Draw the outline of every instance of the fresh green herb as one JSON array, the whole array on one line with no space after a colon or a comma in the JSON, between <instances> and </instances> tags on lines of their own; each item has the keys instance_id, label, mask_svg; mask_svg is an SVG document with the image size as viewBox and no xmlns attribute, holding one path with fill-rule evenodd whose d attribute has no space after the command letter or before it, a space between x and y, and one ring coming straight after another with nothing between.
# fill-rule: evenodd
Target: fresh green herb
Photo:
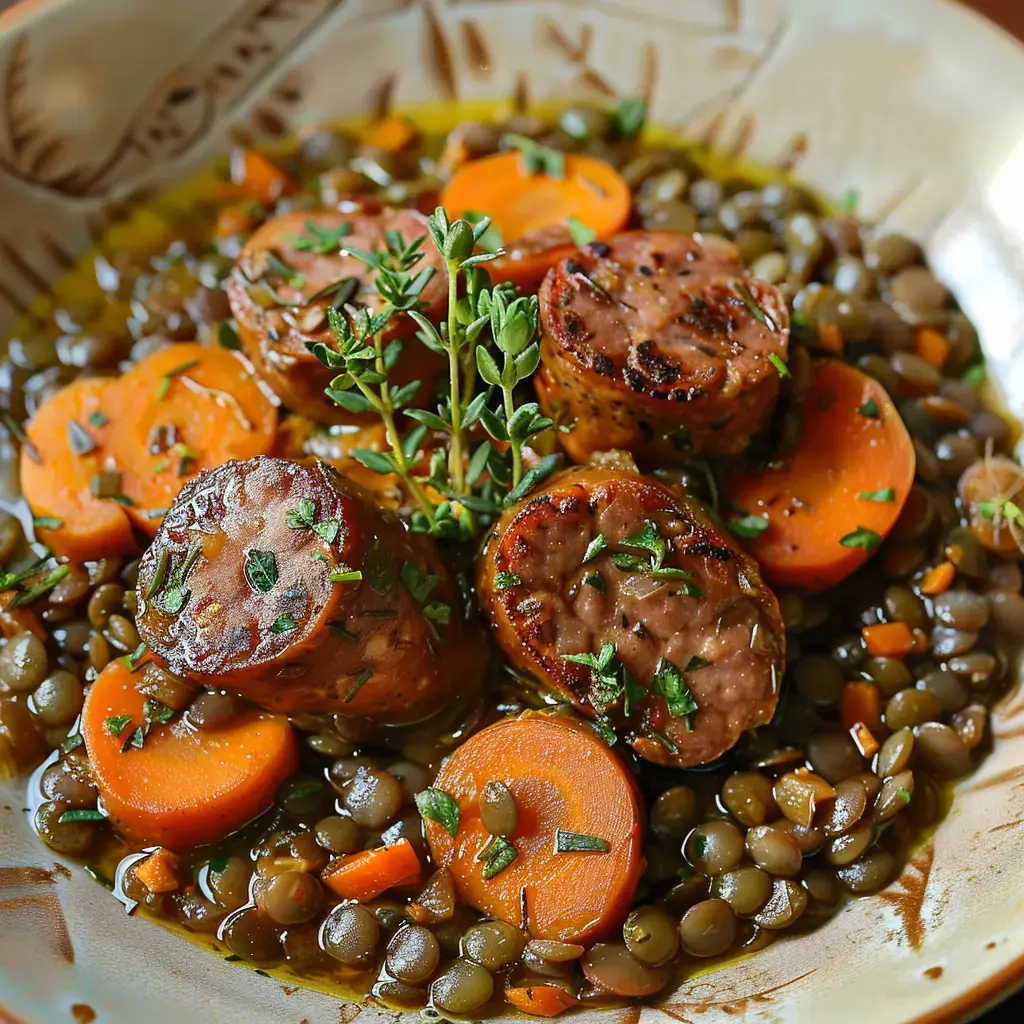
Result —
<instances>
[{"instance_id":1,"label":"fresh green herb","mask_svg":"<svg viewBox=\"0 0 1024 1024\"><path fill-rule=\"evenodd\" d=\"M628 96L621 100L614 114L614 125L617 133L621 138L632 139L637 137L643 129L647 115L646 105L643 99L637 96Z\"/></svg>"},{"instance_id":2,"label":"fresh green herb","mask_svg":"<svg viewBox=\"0 0 1024 1024\"><path fill-rule=\"evenodd\" d=\"M457 835L460 818L460 812L458 804L447 792L435 787L431 787L415 795L415 803L422 818L439 823L454 839Z\"/></svg>"},{"instance_id":3,"label":"fresh green herb","mask_svg":"<svg viewBox=\"0 0 1024 1024\"><path fill-rule=\"evenodd\" d=\"M96 427L101 427L105 425L109 422L109 418L101 411L95 411L89 415L88 420L89 424Z\"/></svg>"},{"instance_id":4,"label":"fresh green herb","mask_svg":"<svg viewBox=\"0 0 1024 1024\"><path fill-rule=\"evenodd\" d=\"M81 424L74 420L69 420L67 430L69 445L73 454L80 457L95 452L96 444L92 437Z\"/></svg>"},{"instance_id":5,"label":"fresh green herb","mask_svg":"<svg viewBox=\"0 0 1024 1024\"><path fill-rule=\"evenodd\" d=\"M777 353L769 353L768 358L776 370L780 378L785 379L790 378L791 374L787 365L783 359Z\"/></svg>"},{"instance_id":6,"label":"fresh green herb","mask_svg":"<svg viewBox=\"0 0 1024 1024\"><path fill-rule=\"evenodd\" d=\"M626 685L623 668L616 658L616 645L609 643L603 643L597 656L589 652L561 655L561 660L585 666L591 670L592 684L591 702L598 712L602 713L624 695Z\"/></svg>"},{"instance_id":7,"label":"fresh green herb","mask_svg":"<svg viewBox=\"0 0 1024 1024\"><path fill-rule=\"evenodd\" d=\"M657 731L652 731L649 735L667 750L674 755L679 753L679 747L666 736Z\"/></svg>"},{"instance_id":8,"label":"fresh green herb","mask_svg":"<svg viewBox=\"0 0 1024 1024\"><path fill-rule=\"evenodd\" d=\"M985 365L981 362L977 362L965 369L960 380L967 386L978 388L987 381L987 373Z\"/></svg>"},{"instance_id":9,"label":"fresh green herb","mask_svg":"<svg viewBox=\"0 0 1024 1024\"><path fill-rule=\"evenodd\" d=\"M635 706L649 695L647 689L638 683L623 665L621 671L624 698L623 705L623 712L626 717L630 717Z\"/></svg>"},{"instance_id":10,"label":"fresh green herb","mask_svg":"<svg viewBox=\"0 0 1024 1024\"><path fill-rule=\"evenodd\" d=\"M274 252L266 250L267 273L282 279L294 290L300 290L305 287L306 279Z\"/></svg>"},{"instance_id":11,"label":"fresh green herb","mask_svg":"<svg viewBox=\"0 0 1024 1024\"><path fill-rule=\"evenodd\" d=\"M592 572L585 575L582 580L583 584L593 589L599 593L605 593L606 587L603 577L597 572Z\"/></svg>"},{"instance_id":12,"label":"fresh green herb","mask_svg":"<svg viewBox=\"0 0 1024 1024\"><path fill-rule=\"evenodd\" d=\"M674 718L688 718L699 709L682 675L673 663L663 658L658 665L652 683L652 691L664 698L670 714Z\"/></svg>"},{"instance_id":13,"label":"fresh green herb","mask_svg":"<svg viewBox=\"0 0 1024 1024\"><path fill-rule=\"evenodd\" d=\"M588 245L597 239L597 233L592 229L571 215L567 220L570 237L574 245L581 247Z\"/></svg>"},{"instance_id":14,"label":"fresh green herb","mask_svg":"<svg viewBox=\"0 0 1024 1024\"><path fill-rule=\"evenodd\" d=\"M859 526L855 530L840 539L840 544L847 547L865 549L868 553L875 551L881 542L881 538L879 534L872 530Z\"/></svg>"},{"instance_id":15,"label":"fresh green herb","mask_svg":"<svg viewBox=\"0 0 1024 1024\"><path fill-rule=\"evenodd\" d=\"M84 739L80 732L74 732L66 737L60 746L61 751L66 753L78 748L84 744Z\"/></svg>"},{"instance_id":16,"label":"fresh green herb","mask_svg":"<svg viewBox=\"0 0 1024 1024\"><path fill-rule=\"evenodd\" d=\"M291 529L312 528L315 521L315 503L311 500L302 498L296 509L290 509L286 511L286 525Z\"/></svg>"},{"instance_id":17,"label":"fresh green herb","mask_svg":"<svg viewBox=\"0 0 1024 1024\"><path fill-rule=\"evenodd\" d=\"M224 957L225 962L232 963L239 962L243 959L240 955L232 954Z\"/></svg>"},{"instance_id":18,"label":"fresh green herb","mask_svg":"<svg viewBox=\"0 0 1024 1024\"><path fill-rule=\"evenodd\" d=\"M339 583L360 582L363 578L363 573L359 570L343 570L330 573L331 582Z\"/></svg>"},{"instance_id":19,"label":"fresh green herb","mask_svg":"<svg viewBox=\"0 0 1024 1024\"><path fill-rule=\"evenodd\" d=\"M144 702L143 713L144 720L148 725L157 724L168 724L176 713L174 709L160 701L153 698L149 698Z\"/></svg>"},{"instance_id":20,"label":"fresh green herb","mask_svg":"<svg viewBox=\"0 0 1024 1024\"><path fill-rule=\"evenodd\" d=\"M63 518L43 516L33 516L33 526L38 529L60 529L66 524Z\"/></svg>"},{"instance_id":21,"label":"fresh green herb","mask_svg":"<svg viewBox=\"0 0 1024 1024\"><path fill-rule=\"evenodd\" d=\"M1008 521L1024 526L1024 512L1013 500L1005 499L1000 501L992 500L978 502L975 506L975 512L987 520L995 520L999 515Z\"/></svg>"},{"instance_id":22,"label":"fresh green herb","mask_svg":"<svg viewBox=\"0 0 1024 1024\"><path fill-rule=\"evenodd\" d=\"M489 846L482 871L482 877L486 880L492 879L509 866L519 857L518 852L512 843L504 837L496 835Z\"/></svg>"},{"instance_id":23,"label":"fresh green herb","mask_svg":"<svg viewBox=\"0 0 1024 1024\"><path fill-rule=\"evenodd\" d=\"M278 616L270 627L270 633L279 634L293 631L297 628L297 624L294 618L289 614L285 613Z\"/></svg>"},{"instance_id":24,"label":"fresh green herb","mask_svg":"<svg viewBox=\"0 0 1024 1024\"><path fill-rule=\"evenodd\" d=\"M592 560L606 548L608 547L608 541L604 534L599 534L591 540L587 547L581 564L586 564Z\"/></svg>"},{"instance_id":25,"label":"fresh green herb","mask_svg":"<svg viewBox=\"0 0 1024 1024\"><path fill-rule=\"evenodd\" d=\"M776 330L777 326L770 316L757 301L747 286L743 282L733 281L731 286L743 304L756 319L768 326L770 330ZM790 376L788 368L783 360L776 353L771 353L768 357L779 374L783 378Z\"/></svg>"},{"instance_id":26,"label":"fresh green herb","mask_svg":"<svg viewBox=\"0 0 1024 1024\"><path fill-rule=\"evenodd\" d=\"M747 539L759 537L769 526L769 521L764 515L750 514L728 522L728 528L734 535Z\"/></svg>"},{"instance_id":27,"label":"fresh green herb","mask_svg":"<svg viewBox=\"0 0 1024 1024\"><path fill-rule=\"evenodd\" d=\"M287 792L288 799L303 799L325 793L326 785L323 781L317 780L310 780L299 783Z\"/></svg>"},{"instance_id":28,"label":"fresh green herb","mask_svg":"<svg viewBox=\"0 0 1024 1024\"><path fill-rule=\"evenodd\" d=\"M618 737L607 718L602 716L591 720L591 725L598 737L610 747L614 747L618 741Z\"/></svg>"},{"instance_id":29,"label":"fresh green herb","mask_svg":"<svg viewBox=\"0 0 1024 1024\"><path fill-rule=\"evenodd\" d=\"M845 192L840 203L840 210L849 215L853 215L857 210L860 198L860 194L857 189L851 188Z\"/></svg>"},{"instance_id":30,"label":"fresh green herb","mask_svg":"<svg viewBox=\"0 0 1024 1024\"><path fill-rule=\"evenodd\" d=\"M110 499L125 507L135 507L135 501L125 494L116 494Z\"/></svg>"},{"instance_id":31,"label":"fresh green herb","mask_svg":"<svg viewBox=\"0 0 1024 1024\"><path fill-rule=\"evenodd\" d=\"M657 580L685 580L693 575L685 570L663 564L669 550L669 544L659 533L654 523L648 520L639 532L619 542L619 546L647 552L647 557L617 551L610 556L613 564L622 571L650 576ZM692 584L688 589L692 592L692 596L701 596L701 590Z\"/></svg>"},{"instance_id":32,"label":"fresh green herb","mask_svg":"<svg viewBox=\"0 0 1024 1024\"><path fill-rule=\"evenodd\" d=\"M140 642L134 651L122 657L121 661L129 671L134 673L137 669L140 661L148 649L144 642Z\"/></svg>"},{"instance_id":33,"label":"fresh green herb","mask_svg":"<svg viewBox=\"0 0 1024 1024\"><path fill-rule=\"evenodd\" d=\"M311 295L305 300L309 303L326 298L328 306L339 310L354 299L360 288L360 282L358 278L349 276L332 282Z\"/></svg>"},{"instance_id":34,"label":"fresh green herb","mask_svg":"<svg viewBox=\"0 0 1024 1024\"><path fill-rule=\"evenodd\" d=\"M122 745L121 752L125 754L130 748L141 749L144 745L146 732L143 726L139 726L132 731L126 740Z\"/></svg>"},{"instance_id":35,"label":"fresh green herb","mask_svg":"<svg viewBox=\"0 0 1024 1024\"><path fill-rule=\"evenodd\" d=\"M164 584L167 574L170 558L170 551L165 547L160 549L155 569L152 578L144 591L144 596L146 600L151 599L154 595Z\"/></svg>"},{"instance_id":36,"label":"fresh green herb","mask_svg":"<svg viewBox=\"0 0 1024 1024\"><path fill-rule=\"evenodd\" d=\"M238 351L242 349L241 341L236 322L232 318L221 322L218 328L218 341L221 347L233 351Z\"/></svg>"},{"instance_id":37,"label":"fresh green herb","mask_svg":"<svg viewBox=\"0 0 1024 1024\"><path fill-rule=\"evenodd\" d=\"M86 822L97 822L105 820L105 816L101 811L94 809L71 809L62 813L58 819L59 824Z\"/></svg>"},{"instance_id":38,"label":"fresh green herb","mask_svg":"<svg viewBox=\"0 0 1024 1024\"><path fill-rule=\"evenodd\" d=\"M209 865L209 870L214 873L221 874L227 869L229 860L227 856L219 855L210 860Z\"/></svg>"},{"instance_id":39,"label":"fresh green herb","mask_svg":"<svg viewBox=\"0 0 1024 1024\"><path fill-rule=\"evenodd\" d=\"M429 596L437 586L438 578L434 574L422 571L413 563L407 561L401 566L400 574L402 581L425 617L433 625L447 625L451 617L451 607L443 602L429 601Z\"/></svg>"},{"instance_id":40,"label":"fresh green herb","mask_svg":"<svg viewBox=\"0 0 1024 1024\"><path fill-rule=\"evenodd\" d=\"M606 853L611 849L607 841L590 835L557 829L555 836L555 853L582 852L595 852Z\"/></svg>"},{"instance_id":41,"label":"fresh green herb","mask_svg":"<svg viewBox=\"0 0 1024 1024\"><path fill-rule=\"evenodd\" d=\"M893 487L889 487L880 490L861 492L857 495L859 499L864 500L882 503L887 503L895 501L895 492Z\"/></svg>"},{"instance_id":42,"label":"fresh green herb","mask_svg":"<svg viewBox=\"0 0 1024 1024\"><path fill-rule=\"evenodd\" d=\"M858 412L862 415L869 418L878 418L880 414L880 410L876 400L872 398L859 407Z\"/></svg>"},{"instance_id":43,"label":"fresh green herb","mask_svg":"<svg viewBox=\"0 0 1024 1024\"><path fill-rule=\"evenodd\" d=\"M338 520L323 520L314 524L312 528L315 533L329 545L334 543L337 539L340 529L340 524Z\"/></svg>"},{"instance_id":44,"label":"fresh green herb","mask_svg":"<svg viewBox=\"0 0 1024 1024\"><path fill-rule=\"evenodd\" d=\"M346 221L341 222L336 228L323 228L308 218L305 222L306 234L298 236L290 236L286 239L289 245L296 251L306 251L321 255L329 255L341 249L341 240L351 234L352 226L350 222Z\"/></svg>"},{"instance_id":45,"label":"fresh green herb","mask_svg":"<svg viewBox=\"0 0 1024 1024\"><path fill-rule=\"evenodd\" d=\"M354 679L343 699L343 703L348 703L353 700L360 690L371 677L373 673L371 669L367 668L361 671Z\"/></svg>"},{"instance_id":46,"label":"fresh green herb","mask_svg":"<svg viewBox=\"0 0 1024 1024\"><path fill-rule=\"evenodd\" d=\"M104 722L104 726L108 734L115 736L119 736L129 724L132 716L129 714L121 714L108 717Z\"/></svg>"},{"instance_id":47,"label":"fresh green herb","mask_svg":"<svg viewBox=\"0 0 1024 1024\"><path fill-rule=\"evenodd\" d=\"M29 604L50 591L63 579L69 574L71 568L67 565L60 565L49 572L44 579L17 592L12 600L8 603L7 608L9 610Z\"/></svg>"},{"instance_id":48,"label":"fresh green herb","mask_svg":"<svg viewBox=\"0 0 1024 1024\"><path fill-rule=\"evenodd\" d=\"M168 461L160 461L151 468L151 474L154 476L166 471L169 467Z\"/></svg>"},{"instance_id":49,"label":"fresh green herb","mask_svg":"<svg viewBox=\"0 0 1024 1024\"><path fill-rule=\"evenodd\" d=\"M115 883L94 866L87 865L82 868L84 873L102 886L109 890L113 890Z\"/></svg>"},{"instance_id":50,"label":"fresh green herb","mask_svg":"<svg viewBox=\"0 0 1024 1024\"><path fill-rule=\"evenodd\" d=\"M271 592L278 579L278 571L276 558L273 552L251 549L246 553L244 565L244 572L246 579L254 590L265 593Z\"/></svg>"},{"instance_id":51,"label":"fresh green herb","mask_svg":"<svg viewBox=\"0 0 1024 1024\"><path fill-rule=\"evenodd\" d=\"M688 449L691 444L691 438L690 431L685 427L679 427L665 435L667 440L669 440L677 451L682 451Z\"/></svg>"},{"instance_id":52,"label":"fresh green herb","mask_svg":"<svg viewBox=\"0 0 1024 1024\"><path fill-rule=\"evenodd\" d=\"M506 146L518 150L522 155L522 167L527 175L542 174L559 180L565 178L565 157L562 152L542 146L530 138L514 133L505 134L503 141Z\"/></svg>"},{"instance_id":53,"label":"fresh green herb","mask_svg":"<svg viewBox=\"0 0 1024 1024\"><path fill-rule=\"evenodd\" d=\"M696 858L703 858L707 852L708 840L707 836L701 832L696 832L693 836L691 843L693 849L693 853Z\"/></svg>"},{"instance_id":54,"label":"fresh green herb","mask_svg":"<svg viewBox=\"0 0 1024 1024\"><path fill-rule=\"evenodd\" d=\"M175 378L185 373L199 364L199 360L194 359L185 362L171 369L163 374L158 384L155 397L157 401L161 401L165 399Z\"/></svg>"},{"instance_id":55,"label":"fresh green herb","mask_svg":"<svg viewBox=\"0 0 1024 1024\"><path fill-rule=\"evenodd\" d=\"M523 581L518 575L504 569L496 574L494 580L494 590L501 591L522 585Z\"/></svg>"},{"instance_id":56,"label":"fresh green herb","mask_svg":"<svg viewBox=\"0 0 1024 1024\"><path fill-rule=\"evenodd\" d=\"M912 797L910 790L904 787L902 787L897 790L897 794L899 798L904 804L910 804Z\"/></svg>"},{"instance_id":57,"label":"fresh green herb","mask_svg":"<svg viewBox=\"0 0 1024 1024\"><path fill-rule=\"evenodd\" d=\"M698 656L692 656L687 663L684 670L686 672L696 671L710 666L712 662Z\"/></svg>"},{"instance_id":58,"label":"fresh green herb","mask_svg":"<svg viewBox=\"0 0 1024 1024\"><path fill-rule=\"evenodd\" d=\"M477 245L482 249L491 253L496 253L502 248L504 241L501 232L493 223L490 217L478 211L466 211L463 215L466 221L475 226L486 221L485 229L476 239Z\"/></svg>"}]
</instances>

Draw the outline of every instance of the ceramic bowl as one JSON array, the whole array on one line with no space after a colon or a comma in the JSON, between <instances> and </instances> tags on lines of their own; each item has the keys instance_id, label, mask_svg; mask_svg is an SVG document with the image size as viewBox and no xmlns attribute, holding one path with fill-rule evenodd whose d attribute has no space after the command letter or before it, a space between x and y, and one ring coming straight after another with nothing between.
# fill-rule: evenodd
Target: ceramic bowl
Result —
<instances>
[{"instance_id":1,"label":"ceramic bowl","mask_svg":"<svg viewBox=\"0 0 1024 1024\"><path fill-rule=\"evenodd\" d=\"M828 194L857 189L862 213L922 237L934 264L981 330L990 364L1014 415L1024 414L1022 254L1024 247L1024 50L967 10L937 0L442 0L28 0L0 19L0 337L103 229L123 218L131 204L223 153L234 139L270 143L307 123L429 100L609 98L638 92L649 101L654 120L761 161L785 164ZM621 1024L668 1019L688 1023L799 1021L943 1022L967 1019L1024 980L1024 696L1010 694L994 716L995 748L975 775L959 784L951 813L886 892L856 901L820 931L784 939L756 956L692 978L648 1007L579 1015L576 1020ZM217 1024L371 1024L402 1015L351 1005L229 964L151 923L126 918L119 904L75 866L57 865L30 832L19 786L0 791L0 1021L39 1024L88 1021ZM0 449L4 474L12 472L11 451Z\"/></svg>"}]
</instances>

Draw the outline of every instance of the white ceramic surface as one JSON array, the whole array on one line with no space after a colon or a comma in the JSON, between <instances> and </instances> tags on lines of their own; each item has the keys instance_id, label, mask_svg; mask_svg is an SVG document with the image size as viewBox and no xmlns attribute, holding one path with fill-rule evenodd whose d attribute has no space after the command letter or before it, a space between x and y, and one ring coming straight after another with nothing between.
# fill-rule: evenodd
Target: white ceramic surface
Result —
<instances>
[{"instance_id":1,"label":"white ceramic surface","mask_svg":"<svg viewBox=\"0 0 1024 1024\"><path fill-rule=\"evenodd\" d=\"M944 0L152 0L36 0L0 17L0 336L81 249L133 201L223 153L234 137L268 142L306 123L429 99L646 95L656 120L763 161L792 163L812 184L834 194L857 188L863 213L922 236L934 263L978 325L1011 409L1024 415L1024 389L1018 385L1024 329L1024 50L982 20ZM960 785L953 812L888 892L858 901L813 935L784 939L755 957L689 981L651 1006L577 1017L606 1023L849 1022L938 1024L971 1016L1024 976L1024 696L1009 696L995 719L996 748L975 776ZM30 834L19 789L0 789L0 1022L51 1024L76 1021L219 1024L371 1024L401 1015L351 1006L224 963L148 922L129 920L111 897L76 868L55 874L15 872L29 864L52 869L54 861ZM11 452L0 444L0 470L11 471Z\"/></svg>"}]
</instances>

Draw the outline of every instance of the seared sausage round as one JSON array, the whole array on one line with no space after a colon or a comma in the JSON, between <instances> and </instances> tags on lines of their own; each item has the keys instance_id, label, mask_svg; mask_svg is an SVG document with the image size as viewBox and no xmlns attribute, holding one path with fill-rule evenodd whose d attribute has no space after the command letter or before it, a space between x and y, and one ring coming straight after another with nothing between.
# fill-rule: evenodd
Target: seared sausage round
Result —
<instances>
[{"instance_id":1,"label":"seared sausage round","mask_svg":"<svg viewBox=\"0 0 1024 1024\"><path fill-rule=\"evenodd\" d=\"M676 495L649 478L625 471L585 468L567 471L502 516L478 563L478 590L500 646L513 663L591 716L600 717L649 761L682 767L711 762L733 746L744 730L769 722L776 708L784 663L785 633L776 597L761 581L757 566L711 519L700 502Z\"/></svg>"},{"instance_id":2,"label":"seared sausage round","mask_svg":"<svg viewBox=\"0 0 1024 1024\"><path fill-rule=\"evenodd\" d=\"M632 231L584 247L549 271L539 294L542 327L541 364L535 383L544 411L570 430L559 438L571 458L582 463L595 451L626 448L644 465L686 461L698 456L740 453L771 415L779 391L779 372L769 357L785 360L788 349L788 311L777 289L746 274L731 243L704 244L695 237L670 232Z\"/></svg>"},{"instance_id":3,"label":"seared sausage round","mask_svg":"<svg viewBox=\"0 0 1024 1024\"><path fill-rule=\"evenodd\" d=\"M172 670L238 692L264 707L368 717L386 725L424 720L454 697L479 683L484 661L481 635L463 622L458 592L429 538L408 532L394 515L374 507L365 493L323 463L303 464L266 456L242 462L235 461L199 475L182 489L140 565L138 622L141 638Z\"/></svg>"},{"instance_id":4,"label":"seared sausage round","mask_svg":"<svg viewBox=\"0 0 1024 1024\"><path fill-rule=\"evenodd\" d=\"M383 305L375 290L375 273L353 255L340 255L343 245L370 252L385 248L385 232L398 232L407 244L427 234L425 217L411 209L379 212L294 211L277 216L260 227L245 244L226 288L244 350L266 383L287 407L324 423L350 422L354 418L323 395L336 372L324 367L308 349L307 342L334 342L327 320L328 306L349 304L377 310ZM442 359L415 340L410 340L390 379L399 385L420 378L426 385L443 367ZM444 314L446 296L441 257L429 244L414 271L430 266L439 271L423 290L424 314L434 320ZM388 340L413 334L417 326L409 316L397 314L383 334Z\"/></svg>"}]
</instances>

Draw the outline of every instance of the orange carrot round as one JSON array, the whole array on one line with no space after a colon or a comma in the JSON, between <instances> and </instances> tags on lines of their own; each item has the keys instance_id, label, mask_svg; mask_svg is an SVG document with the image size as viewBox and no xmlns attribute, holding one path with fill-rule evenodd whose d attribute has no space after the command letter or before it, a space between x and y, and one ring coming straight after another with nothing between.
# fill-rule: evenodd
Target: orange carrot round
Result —
<instances>
[{"instance_id":1,"label":"orange carrot round","mask_svg":"<svg viewBox=\"0 0 1024 1024\"><path fill-rule=\"evenodd\" d=\"M641 812L633 776L613 751L587 726L565 716L526 712L521 718L501 720L476 734L454 751L442 766L433 788L458 805L458 821L453 838L447 823L425 816L426 834L435 863L452 871L461 898L481 911L528 931L532 937L582 944L609 934L622 925L643 869ZM515 832L496 845L481 820L478 799L485 785L495 781L504 783L516 801L518 822Z\"/></svg>"},{"instance_id":2,"label":"orange carrot round","mask_svg":"<svg viewBox=\"0 0 1024 1024\"><path fill-rule=\"evenodd\" d=\"M255 710L244 713L222 728L199 731L174 718L167 724L152 723L139 748L128 742L136 729L144 725L145 696L135 688L141 673L130 671L121 658L110 662L89 689L82 714L81 729L93 775L105 808L119 830L141 844L158 844L178 852L216 841L236 830L272 804L277 787L298 768L298 745L287 717Z\"/></svg>"},{"instance_id":3,"label":"orange carrot round","mask_svg":"<svg viewBox=\"0 0 1024 1024\"><path fill-rule=\"evenodd\" d=\"M504 995L506 1001L521 1011L534 1016L553 1017L577 1005L577 1000L565 989L555 984L532 984L530 985L505 988Z\"/></svg>"},{"instance_id":4,"label":"orange carrot round","mask_svg":"<svg viewBox=\"0 0 1024 1024\"><path fill-rule=\"evenodd\" d=\"M631 201L628 185L609 163L584 155L565 155L563 177L547 173L529 173L527 153L506 151L466 163L457 171L442 193L441 202L452 219L478 213L490 215L502 238L507 255L486 265L494 280L507 280L524 286L538 283L549 268L576 248L570 229L571 224L601 239L623 229L630 215Z\"/></svg>"},{"instance_id":5,"label":"orange carrot round","mask_svg":"<svg viewBox=\"0 0 1024 1024\"><path fill-rule=\"evenodd\" d=\"M26 428L28 442L21 451L20 476L22 491L34 514L38 538L60 555L79 561L134 552L136 546L130 522L123 505L113 498L97 498L93 492L93 480L110 466L109 446L113 416L118 413L120 405L115 382L106 378L79 379L58 391L41 406Z\"/></svg>"},{"instance_id":6,"label":"orange carrot round","mask_svg":"<svg viewBox=\"0 0 1024 1024\"><path fill-rule=\"evenodd\" d=\"M121 488L132 504L126 510L137 527L154 536L164 514L185 482L202 470L216 467L232 459L248 459L272 450L277 422L277 411L243 358L227 350L190 343L171 346L157 352L135 365L118 383L116 398L118 405L109 444L111 458L121 474Z\"/></svg>"},{"instance_id":7,"label":"orange carrot round","mask_svg":"<svg viewBox=\"0 0 1024 1024\"><path fill-rule=\"evenodd\" d=\"M736 532L751 537L750 549L760 564L765 579L772 584L820 590L833 586L863 564L892 529L912 487L915 470L915 455L912 441L888 394L879 383L841 361L828 360L817 369L811 385L800 404L802 435L795 448L762 472L734 477L725 488L729 504L735 510L727 516Z\"/></svg>"},{"instance_id":8,"label":"orange carrot round","mask_svg":"<svg viewBox=\"0 0 1024 1024\"><path fill-rule=\"evenodd\" d=\"M292 191L293 183L287 174L267 157L258 151L241 148L233 152L230 159L230 171L232 183L240 188L246 197L256 202L266 205L271 205L284 195Z\"/></svg>"},{"instance_id":9,"label":"orange carrot round","mask_svg":"<svg viewBox=\"0 0 1024 1024\"><path fill-rule=\"evenodd\" d=\"M874 683L866 682L850 682L845 684L840 695L840 710L843 727L849 731L859 723L863 724L873 733L879 732L882 725L882 711L881 698L877 687Z\"/></svg>"},{"instance_id":10,"label":"orange carrot round","mask_svg":"<svg viewBox=\"0 0 1024 1024\"><path fill-rule=\"evenodd\" d=\"M364 902L375 898L389 889L399 886L418 884L421 879L422 867L415 850L408 839L402 838L396 843L363 851L336 859L323 873L322 880L339 898Z\"/></svg>"}]
</instances>

